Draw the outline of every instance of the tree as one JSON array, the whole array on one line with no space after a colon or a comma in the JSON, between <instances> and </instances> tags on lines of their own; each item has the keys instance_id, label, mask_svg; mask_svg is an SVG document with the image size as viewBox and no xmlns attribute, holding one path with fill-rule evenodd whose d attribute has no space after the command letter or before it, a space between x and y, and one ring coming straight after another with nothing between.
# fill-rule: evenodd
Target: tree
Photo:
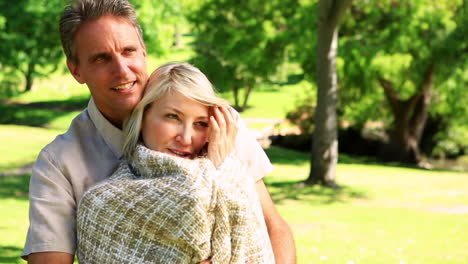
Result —
<instances>
[{"instance_id":1,"label":"tree","mask_svg":"<svg viewBox=\"0 0 468 264\"><path fill-rule=\"evenodd\" d=\"M15 75L19 73L23 76L25 85L24 91L29 91L33 86L34 78L47 75L55 71L62 56L58 30L58 23L57 21L63 6L60 0L43 1L23 0L13 1L2 1L0 4L0 16L3 21L3 31L0 35L0 56L1 66L5 72Z\"/></svg>"},{"instance_id":2,"label":"tree","mask_svg":"<svg viewBox=\"0 0 468 264\"><path fill-rule=\"evenodd\" d=\"M247 107L250 94L255 87L270 80L274 75L283 62L287 43L287 20L294 15L297 5L297 0L285 1L278 0L270 1L264 1L258 0L242 2L234 0L209 0L188 18L194 25L194 32L195 36L194 47L196 54L192 62L204 71L217 88L223 91L231 90L233 94L235 107L241 111Z\"/></svg>"},{"instance_id":3,"label":"tree","mask_svg":"<svg viewBox=\"0 0 468 264\"><path fill-rule=\"evenodd\" d=\"M341 20L352 1L350 0L338 0L334 1L320 0L318 4L317 13L317 38L316 61L317 99L316 108L314 116L315 120L315 128L313 133L311 163L311 168L309 176L304 183L309 184L320 184L331 187L337 187L335 180L335 170L338 157L337 118L336 108L337 106L337 81L336 62L338 39L338 29Z\"/></svg>"},{"instance_id":4,"label":"tree","mask_svg":"<svg viewBox=\"0 0 468 264\"><path fill-rule=\"evenodd\" d=\"M143 31L143 35L148 53L155 55L161 55L167 53L174 46L174 42L177 42L180 34L179 29L179 25L185 23L186 19L184 9L187 9L192 2L192 0L177 0L173 1L165 0L129 0L134 6L138 14L138 19Z\"/></svg>"},{"instance_id":5,"label":"tree","mask_svg":"<svg viewBox=\"0 0 468 264\"><path fill-rule=\"evenodd\" d=\"M348 102L354 100L359 104L360 98L373 97L373 101L378 103L379 95L387 101L391 115L389 131L389 142L383 152L385 159L417 164L422 160L419 148L421 138L428 116L432 99L443 94L443 82L458 71L446 71L447 67L455 69L457 65L466 65L461 56L467 49L466 40L466 2L456 0L437 3L425 0L413 1L390 1L382 0L372 6L359 2L352 6L352 16L344 23L342 48L344 52L344 69L347 73L343 91ZM440 89L433 89L437 83ZM381 92L376 91L380 86Z\"/></svg>"}]
</instances>

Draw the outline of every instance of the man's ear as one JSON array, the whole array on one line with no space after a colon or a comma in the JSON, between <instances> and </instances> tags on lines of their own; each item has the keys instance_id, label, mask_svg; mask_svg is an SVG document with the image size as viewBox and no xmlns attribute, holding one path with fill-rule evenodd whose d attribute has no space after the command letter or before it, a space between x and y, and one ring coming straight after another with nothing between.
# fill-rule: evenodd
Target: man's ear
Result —
<instances>
[{"instance_id":1,"label":"man's ear","mask_svg":"<svg viewBox=\"0 0 468 264\"><path fill-rule=\"evenodd\" d=\"M85 82L80 73L79 68L79 67L69 60L66 61L67 65L67 66L70 72L73 76L80 84L84 84Z\"/></svg>"}]
</instances>

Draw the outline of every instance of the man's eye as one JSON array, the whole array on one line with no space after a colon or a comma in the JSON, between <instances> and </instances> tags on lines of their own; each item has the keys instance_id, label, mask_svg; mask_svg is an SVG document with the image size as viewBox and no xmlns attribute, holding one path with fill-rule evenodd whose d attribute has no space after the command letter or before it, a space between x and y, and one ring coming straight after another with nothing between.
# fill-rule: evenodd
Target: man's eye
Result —
<instances>
[{"instance_id":1,"label":"man's eye","mask_svg":"<svg viewBox=\"0 0 468 264\"><path fill-rule=\"evenodd\" d=\"M94 60L94 61L98 62L103 61L106 59L106 56L102 55L100 56L96 56Z\"/></svg>"},{"instance_id":2,"label":"man's eye","mask_svg":"<svg viewBox=\"0 0 468 264\"><path fill-rule=\"evenodd\" d=\"M134 52L137 50L134 48L126 48L125 51L125 53L129 54Z\"/></svg>"}]
</instances>

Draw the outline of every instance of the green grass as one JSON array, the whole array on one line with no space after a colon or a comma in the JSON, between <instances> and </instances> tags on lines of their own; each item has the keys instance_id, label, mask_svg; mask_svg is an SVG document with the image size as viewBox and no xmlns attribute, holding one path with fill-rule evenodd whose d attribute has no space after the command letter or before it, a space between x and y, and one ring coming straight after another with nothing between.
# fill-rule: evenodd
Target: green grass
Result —
<instances>
[{"instance_id":1,"label":"green grass","mask_svg":"<svg viewBox=\"0 0 468 264\"><path fill-rule=\"evenodd\" d=\"M310 89L311 84L304 80L295 84L287 85L271 85L267 87L257 87L253 90L248 102L248 108L241 113L242 117L247 118L266 118L283 119L288 111L292 110L296 104L296 102L299 98L303 97L304 89ZM221 94L222 97L228 100L232 103L234 102L233 97L231 92L226 92Z\"/></svg>"},{"instance_id":2,"label":"green grass","mask_svg":"<svg viewBox=\"0 0 468 264\"><path fill-rule=\"evenodd\" d=\"M346 156L337 168L337 181L343 187L340 191L318 186L298 188L297 183L306 178L308 171L308 154L272 147L266 151L276 168L265 180L279 211L292 227L297 246L298 264L323 263L353 263L357 264L416 263L432 264L447 263L466 263L468 256L466 249L468 242L468 224L466 207L463 214L452 210L468 205L468 173L441 171L430 171L392 166L367 164ZM0 263L23 263L18 257L22 250L27 224L27 189L29 174L21 176L0 177L0 209L2 213L0 224Z\"/></svg>"},{"instance_id":3,"label":"green grass","mask_svg":"<svg viewBox=\"0 0 468 264\"><path fill-rule=\"evenodd\" d=\"M24 245L28 224L28 198L27 198L29 179L29 174L20 176L4 177L0 177L0 212L2 212L2 217L0 221L0 263L26 263L19 258Z\"/></svg>"},{"instance_id":4,"label":"green grass","mask_svg":"<svg viewBox=\"0 0 468 264\"><path fill-rule=\"evenodd\" d=\"M60 130L53 130L49 129L14 125L0 125L0 138L2 138L2 144L0 144L0 151L1 155L0 164L0 173L2 172L9 171L20 168L26 165L33 163L36 159L40 149L54 139L57 134L63 132Z\"/></svg>"},{"instance_id":5,"label":"green grass","mask_svg":"<svg viewBox=\"0 0 468 264\"><path fill-rule=\"evenodd\" d=\"M337 181L342 186L342 190L333 190L317 186L302 188L297 188L297 183L307 177L309 156L305 154L271 147L267 152L277 168L266 180L273 198L280 212L287 220L293 229L298 251L298 263L435 263L466 263L468 259L468 251L466 251L468 226L468 173L462 173L442 171L434 171L379 165L368 165L359 161L354 162L345 156L346 163L339 163L337 170Z\"/></svg>"}]
</instances>

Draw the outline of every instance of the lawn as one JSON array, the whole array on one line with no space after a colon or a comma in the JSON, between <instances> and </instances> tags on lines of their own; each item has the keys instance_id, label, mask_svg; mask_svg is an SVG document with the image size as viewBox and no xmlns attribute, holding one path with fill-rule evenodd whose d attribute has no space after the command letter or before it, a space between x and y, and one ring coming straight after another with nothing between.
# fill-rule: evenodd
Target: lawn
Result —
<instances>
[{"instance_id":1,"label":"lawn","mask_svg":"<svg viewBox=\"0 0 468 264\"><path fill-rule=\"evenodd\" d=\"M306 177L308 172L308 154L273 147L266 150L275 166L275 171L264 179L281 214L291 225L297 245L298 263L374 264L383 263L468 263L468 253L465 248L468 243L468 173L441 171L427 171L416 169L359 163L352 163L353 157L345 157L345 162L339 163L337 173L338 183L342 186L342 190L333 190L317 186L302 188L297 188L297 183ZM0 209L2 213L0 224L0 263L22 263L18 257L21 251L27 226L27 187L29 175L25 175L0 178Z\"/></svg>"},{"instance_id":2,"label":"lawn","mask_svg":"<svg viewBox=\"0 0 468 264\"><path fill-rule=\"evenodd\" d=\"M342 188L338 191L317 186L298 189L297 183L306 177L308 172L308 155L277 148L266 150L277 169L266 180L273 198L281 213L291 225L296 239L299 263L366 263L370 264L387 263L468 263L468 252L465 247L468 243L468 174L443 171L429 171L391 166L373 165L352 161L352 157L344 156L337 169L337 179Z\"/></svg>"}]
</instances>

